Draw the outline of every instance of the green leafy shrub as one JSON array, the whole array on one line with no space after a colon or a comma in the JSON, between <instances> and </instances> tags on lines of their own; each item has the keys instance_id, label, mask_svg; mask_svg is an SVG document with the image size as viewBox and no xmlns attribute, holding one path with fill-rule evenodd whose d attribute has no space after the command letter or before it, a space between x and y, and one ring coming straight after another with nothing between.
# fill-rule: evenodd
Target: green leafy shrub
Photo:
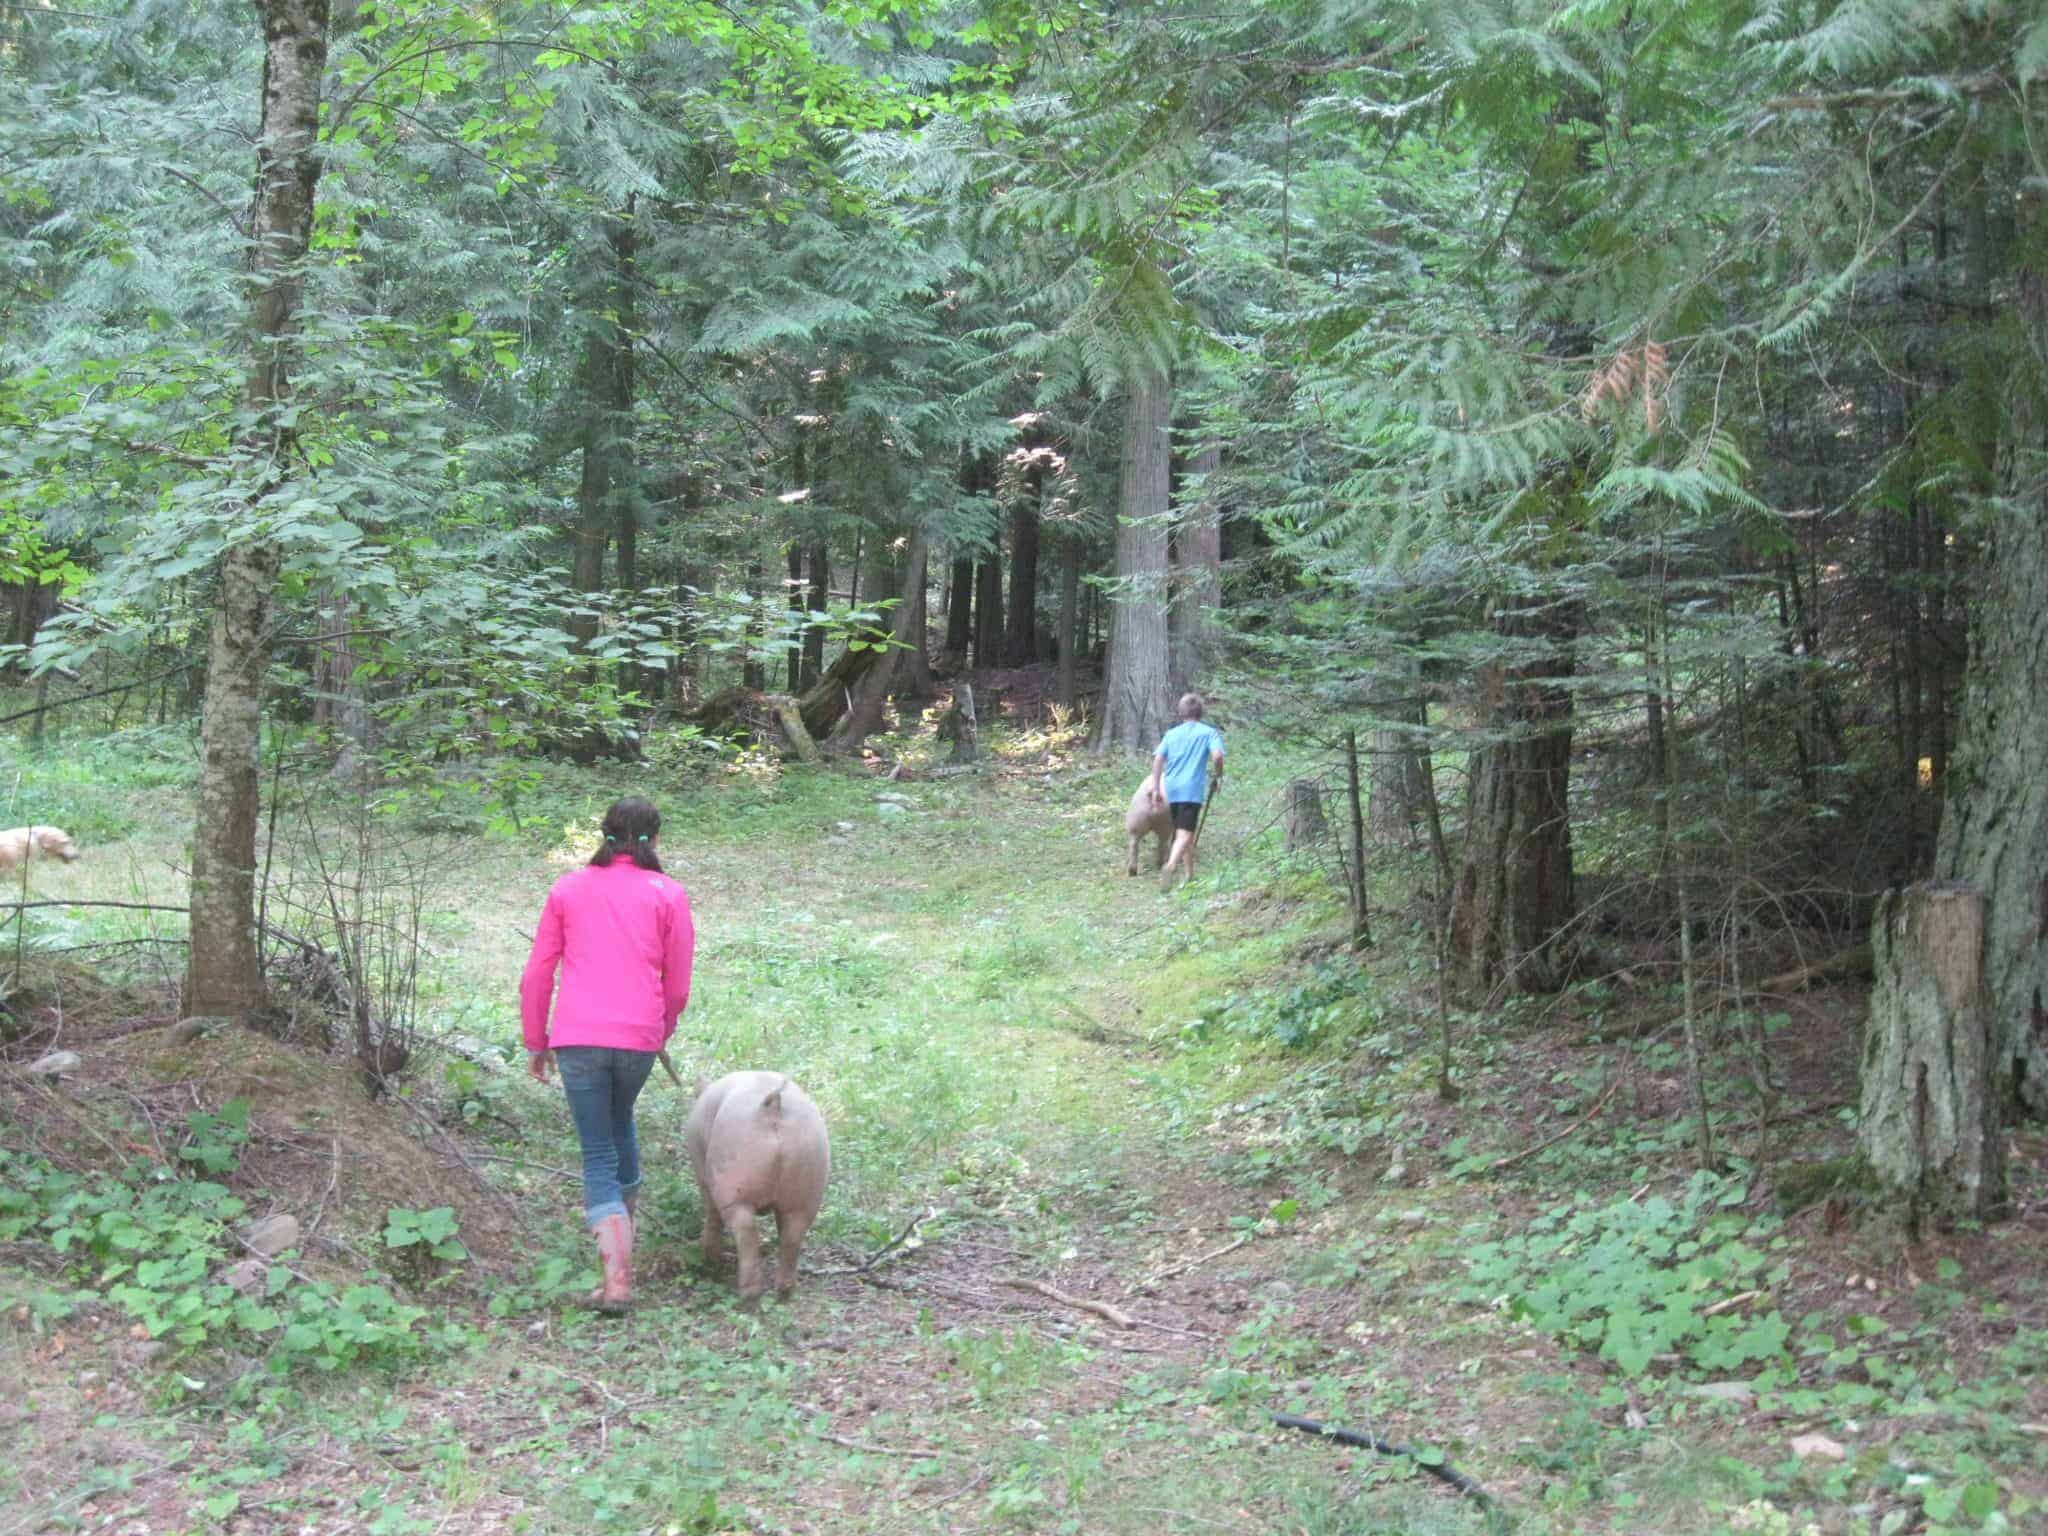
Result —
<instances>
[{"instance_id":1,"label":"green leafy shrub","mask_svg":"<svg viewBox=\"0 0 2048 1536\"><path fill-rule=\"evenodd\" d=\"M434 1341L420 1326L429 1314L374 1285L336 1286L301 1275L284 1263L267 1263L257 1283L229 1284L225 1267L242 1254L229 1229L247 1213L247 1204L214 1178L191 1178L165 1163L136 1164L116 1175L70 1173L36 1157L0 1147L0 1241L40 1241L72 1262L74 1278L117 1307L181 1359L213 1344L261 1359L261 1370L245 1371L226 1383L227 1395L239 1399L302 1366L324 1371L411 1358ZM216 1114L194 1112L178 1159L211 1174L232 1175L247 1134L248 1104L235 1099ZM413 1219L405 1231L429 1263L464 1254L455 1238L452 1210L392 1213ZM206 1384L177 1372L165 1381L195 1391Z\"/></svg>"},{"instance_id":2,"label":"green leafy shrub","mask_svg":"<svg viewBox=\"0 0 2048 1536\"><path fill-rule=\"evenodd\" d=\"M458 1237L458 1221L452 1208L443 1206L421 1211L391 1207L382 1236L385 1245L407 1276L417 1284L444 1272L446 1266L468 1259L469 1253Z\"/></svg>"},{"instance_id":3,"label":"green leafy shrub","mask_svg":"<svg viewBox=\"0 0 2048 1536\"><path fill-rule=\"evenodd\" d=\"M1657 1356L1676 1353L1704 1371L1720 1372L1781 1359L1791 1329L1778 1312L1733 1308L1714 1316L1707 1309L1742 1291L1780 1283L1788 1271L1752 1242L1768 1238L1769 1224L1754 1223L1739 1209L1748 1194L1744 1182L1697 1173L1675 1203L1661 1196L1596 1205L1587 1195L1535 1218L1521 1235L1473 1247L1467 1256L1468 1282L1460 1293L1466 1300L1504 1304L1510 1315L1570 1345L1593 1352L1631 1377L1643 1374Z\"/></svg>"},{"instance_id":4,"label":"green leafy shrub","mask_svg":"<svg viewBox=\"0 0 2048 1536\"><path fill-rule=\"evenodd\" d=\"M1379 1027L1382 1009L1378 999L1369 992L1370 981L1355 966L1324 962L1291 987L1268 989L1262 988L1236 993L1206 1010L1190 1029L1195 1038L1204 1038L1217 1031L1256 1043L1276 1045L1286 1050L1304 1051L1341 1042Z\"/></svg>"}]
</instances>

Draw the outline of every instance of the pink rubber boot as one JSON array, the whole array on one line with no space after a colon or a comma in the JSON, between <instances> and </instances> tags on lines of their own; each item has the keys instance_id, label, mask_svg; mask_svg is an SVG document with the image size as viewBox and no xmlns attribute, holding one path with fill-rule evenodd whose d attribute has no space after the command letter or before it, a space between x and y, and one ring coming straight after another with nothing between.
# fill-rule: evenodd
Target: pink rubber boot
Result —
<instances>
[{"instance_id":1,"label":"pink rubber boot","mask_svg":"<svg viewBox=\"0 0 2048 1536\"><path fill-rule=\"evenodd\" d=\"M595 1228L603 1274L602 1286L593 1299L599 1311L615 1315L627 1311L631 1304L632 1275L633 1223L628 1215L615 1213L600 1219Z\"/></svg>"}]
</instances>

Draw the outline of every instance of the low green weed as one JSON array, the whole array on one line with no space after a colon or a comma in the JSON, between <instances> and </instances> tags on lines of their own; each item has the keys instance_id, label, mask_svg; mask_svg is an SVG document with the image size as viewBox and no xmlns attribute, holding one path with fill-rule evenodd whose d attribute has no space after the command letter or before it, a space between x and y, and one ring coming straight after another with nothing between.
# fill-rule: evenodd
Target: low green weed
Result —
<instances>
[{"instance_id":1,"label":"low green weed","mask_svg":"<svg viewBox=\"0 0 2048 1536\"><path fill-rule=\"evenodd\" d=\"M1370 979L1353 964L1325 961L1290 987L1239 991L1207 1007L1183 1033L1198 1041L1218 1032L1257 1044L1268 1044L1295 1052L1333 1045L1378 1028L1383 1007L1371 989Z\"/></svg>"},{"instance_id":2,"label":"low green weed","mask_svg":"<svg viewBox=\"0 0 2048 1536\"><path fill-rule=\"evenodd\" d=\"M707 1536L739 1528L735 1512L721 1507L720 1497L732 1481L709 1431L695 1429L680 1436L680 1443L666 1435L637 1437L569 1480L567 1502L578 1514L577 1529L646 1531L650 1529L678 1536Z\"/></svg>"},{"instance_id":3,"label":"low green weed","mask_svg":"<svg viewBox=\"0 0 2048 1536\"><path fill-rule=\"evenodd\" d=\"M956 1368L966 1377L974 1402L985 1406L1036 1393L1049 1374L1069 1369L1087 1358L1087 1347L1076 1343L1048 1344L1026 1330L977 1333L954 1329L943 1335L940 1342L948 1348Z\"/></svg>"},{"instance_id":4,"label":"low green weed","mask_svg":"<svg viewBox=\"0 0 2048 1536\"><path fill-rule=\"evenodd\" d=\"M212 1345L259 1357L264 1368L225 1381L225 1396L240 1401L255 1395L265 1379L278 1380L300 1367L325 1371L408 1360L433 1345L457 1342L457 1335L424 1327L430 1314L371 1284L339 1288L302 1275L285 1263L288 1254L231 1285L228 1265L241 1256L230 1230L248 1212L246 1203L212 1177L191 1177L164 1163L138 1164L118 1175L82 1175L60 1170L41 1158L0 1147L0 1241L39 1240L70 1261L75 1279L118 1308L181 1361ZM236 1099L216 1114L194 1113L179 1158L207 1174L232 1175L246 1134L248 1103ZM418 1241L446 1229L437 1243L456 1247L451 1212L412 1228ZM208 1386L180 1370L163 1378L172 1395Z\"/></svg>"},{"instance_id":5,"label":"low green weed","mask_svg":"<svg viewBox=\"0 0 2048 1536\"><path fill-rule=\"evenodd\" d=\"M1588 1195L1538 1216L1519 1235L1478 1245L1469 1251L1463 1299L1504 1306L1510 1315L1567 1344L1594 1352L1630 1377L1642 1375L1657 1356L1676 1352L1701 1371L1726 1371L1781 1360L1792 1329L1779 1313L1738 1308L1713 1316L1708 1308L1743 1290L1780 1283L1788 1269L1771 1261L1772 1222L1755 1222L1741 1210L1747 1184L1703 1172L1695 1175L1676 1202L1657 1196L1596 1204Z\"/></svg>"},{"instance_id":6,"label":"low green weed","mask_svg":"<svg viewBox=\"0 0 2048 1536\"><path fill-rule=\"evenodd\" d=\"M382 1239L400 1270L415 1284L422 1284L447 1274L447 1267L470 1257L457 1235L458 1225L453 1208L443 1206L423 1211L398 1208L389 1209Z\"/></svg>"}]
</instances>

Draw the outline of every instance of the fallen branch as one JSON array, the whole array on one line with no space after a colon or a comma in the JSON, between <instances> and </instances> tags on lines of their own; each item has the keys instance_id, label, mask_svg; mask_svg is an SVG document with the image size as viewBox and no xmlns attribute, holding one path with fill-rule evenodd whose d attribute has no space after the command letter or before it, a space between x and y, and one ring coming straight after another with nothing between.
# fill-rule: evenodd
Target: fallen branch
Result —
<instances>
[{"instance_id":1,"label":"fallen branch","mask_svg":"<svg viewBox=\"0 0 2048 1536\"><path fill-rule=\"evenodd\" d=\"M1497 1173L1567 1138L1592 1121L1619 1087L1624 1074L1615 1071L1607 1085L1584 1116L1551 1137L1519 1152L1496 1160L1488 1168L1488 1173Z\"/></svg>"},{"instance_id":2,"label":"fallen branch","mask_svg":"<svg viewBox=\"0 0 2048 1536\"><path fill-rule=\"evenodd\" d=\"M862 1275L876 1267L891 1253L906 1243L924 1222L935 1218L938 1214L937 1208L928 1206L923 1212L916 1216L889 1242L860 1264L811 1270L813 1275L834 1275L841 1274Z\"/></svg>"},{"instance_id":3,"label":"fallen branch","mask_svg":"<svg viewBox=\"0 0 2048 1536\"><path fill-rule=\"evenodd\" d=\"M956 1454L937 1450L880 1445L813 1430L814 1437L825 1442L865 1454L921 1459L961 1460Z\"/></svg>"},{"instance_id":4,"label":"fallen branch","mask_svg":"<svg viewBox=\"0 0 2048 1536\"><path fill-rule=\"evenodd\" d=\"M527 1212L503 1190L488 1180L448 1131L407 1095L395 1095L396 1100L407 1107L422 1124L443 1143L447 1151L468 1173L476 1186L499 1203L522 1228L531 1228Z\"/></svg>"},{"instance_id":5,"label":"fallen branch","mask_svg":"<svg viewBox=\"0 0 2048 1536\"><path fill-rule=\"evenodd\" d=\"M114 900L47 900L0 902L0 911L17 911L41 908L108 908L164 912L188 915L190 907Z\"/></svg>"},{"instance_id":6,"label":"fallen branch","mask_svg":"<svg viewBox=\"0 0 2048 1536\"><path fill-rule=\"evenodd\" d=\"M196 660L134 681L109 686L55 700L48 700L34 707L0 717L0 724L5 724L40 713L116 693L128 692L194 669L204 663ZM189 461L203 468L209 466L209 460ZM166 450L149 450L161 454Z\"/></svg>"},{"instance_id":7,"label":"fallen branch","mask_svg":"<svg viewBox=\"0 0 2048 1536\"><path fill-rule=\"evenodd\" d=\"M1701 1317L1708 1318L1720 1316L1760 1297L1764 1294L1761 1290L1750 1290L1725 1299L1702 1310Z\"/></svg>"},{"instance_id":8,"label":"fallen branch","mask_svg":"<svg viewBox=\"0 0 2048 1536\"><path fill-rule=\"evenodd\" d=\"M486 1161L508 1165L548 1174L565 1180L578 1181L582 1176L579 1172L551 1165L547 1165L507 1155L490 1152L472 1152L472 1156Z\"/></svg>"},{"instance_id":9,"label":"fallen branch","mask_svg":"<svg viewBox=\"0 0 2048 1536\"><path fill-rule=\"evenodd\" d=\"M1155 1273L1135 1285L1128 1294L1135 1295L1154 1288L1165 1280L1185 1273L1232 1252L1250 1243L1255 1234L1247 1232L1228 1243L1194 1258Z\"/></svg>"},{"instance_id":10,"label":"fallen branch","mask_svg":"<svg viewBox=\"0 0 2048 1536\"><path fill-rule=\"evenodd\" d=\"M1130 1328L1138 1326L1138 1320L1109 1304L1067 1294L1042 1281L1011 1278L1002 1282L1007 1286L1036 1293L1061 1304L1100 1316L1117 1327Z\"/></svg>"},{"instance_id":11,"label":"fallen branch","mask_svg":"<svg viewBox=\"0 0 2048 1536\"><path fill-rule=\"evenodd\" d=\"M1795 992L1824 981L1868 980L1873 974L1872 948L1867 942L1786 972L1764 978L1755 985L1754 991L1767 996Z\"/></svg>"}]
</instances>

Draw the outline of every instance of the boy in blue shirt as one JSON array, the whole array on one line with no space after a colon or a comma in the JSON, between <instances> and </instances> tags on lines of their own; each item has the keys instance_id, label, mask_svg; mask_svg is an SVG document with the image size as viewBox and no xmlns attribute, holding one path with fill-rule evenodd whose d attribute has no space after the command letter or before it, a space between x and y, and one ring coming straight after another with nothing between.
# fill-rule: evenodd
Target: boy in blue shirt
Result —
<instances>
[{"instance_id":1,"label":"boy in blue shirt","mask_svg":"<svg viewBox=\"0 0 2048 1536\"><path fill-rule=\"evenodd\" d=\"M1176 863L1180 865L1185 879L1192 880L1194 873L1195 839L1212 772L1220 782L1225 757L1222 733L1203 723L1204 700L1193 692L1183 695L1178 704L1179 722L1165 733L1154 755L1149 789L1153 806L1167 806L1176 833L1161 875L1161 890L1171 890Z\"/></svg>"}]
</instances>

